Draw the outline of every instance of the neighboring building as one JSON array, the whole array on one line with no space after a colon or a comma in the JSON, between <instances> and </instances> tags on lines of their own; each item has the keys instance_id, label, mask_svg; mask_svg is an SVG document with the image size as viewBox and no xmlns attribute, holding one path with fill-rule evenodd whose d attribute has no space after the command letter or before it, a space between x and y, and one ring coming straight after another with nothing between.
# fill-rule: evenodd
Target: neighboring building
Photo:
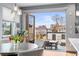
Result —
<instances>
[{"instance_id":1,"label":"neighboring building","mask_svg":"<svg viewBox=\"0 0 79 59\"><path fill-rule=\"evenodd\" d=\"M47 34L47 29L45 25L43 25L38 27L37 27L35 32L37 33L35 34L40 34L38 33L43 34Z\"/></svg>"},{"instance_id":2,"label":"neighboring building","mask_svg":"<svg viewBox=\"0 0 79 59\"><path fill-rule=\"evenodd\" d=\"M46 34L47 36L47 29L45 25L41 25L43 26L40 26L36 28L35 29L35 38L38 39L46 39L47 38Z\"/></svg>"},{"instance_id":3,"label":"neighboring building","mask_svg":"<svg viewBox=\"0 0 79 59\"><path fill-rule=\"evenodd\" d=\"M48 39L51 40L58 40L60 44L63 43L65 43L66 42L65 37L65 31L66 33L65 25L53 24L51 24L50 27L50 29L48 29L47 34L48 32L47 36L48 34Z\"/></svg>"},{"instance_id":4,"label":"neighboring building","mask_svg":"<svg viewBox=\"0 0 79 59\"><path fill-rule=\"evenodd\" d=\"M53 24L51 24L50 28L52 31L53 32L66 32L65 25Z\"/></svg>"}]
</instances>

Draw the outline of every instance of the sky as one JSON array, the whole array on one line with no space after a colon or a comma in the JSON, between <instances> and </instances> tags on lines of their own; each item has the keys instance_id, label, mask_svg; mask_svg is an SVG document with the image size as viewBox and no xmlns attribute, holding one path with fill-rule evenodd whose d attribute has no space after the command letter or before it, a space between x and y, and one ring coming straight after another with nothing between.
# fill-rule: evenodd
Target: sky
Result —
<instances>
[{"instance_id":1,"label":"sky","mask_svg":"<svg viewBox=\"0 0 79 59\"><path fill-rule=\"evenodd\" d=\"M65 12L49 12L45 13L33 13L31 14L35 16L35 26L37 27L41 25L46 25L47 29L48 27L49 29L51 24L55 24L56 22L55 23L55 18L51 16L53 16L58 15L63 17L63 20L58 22L61 23L65 24L66 23L66 19Z\"/></svg>"}]
</instances>

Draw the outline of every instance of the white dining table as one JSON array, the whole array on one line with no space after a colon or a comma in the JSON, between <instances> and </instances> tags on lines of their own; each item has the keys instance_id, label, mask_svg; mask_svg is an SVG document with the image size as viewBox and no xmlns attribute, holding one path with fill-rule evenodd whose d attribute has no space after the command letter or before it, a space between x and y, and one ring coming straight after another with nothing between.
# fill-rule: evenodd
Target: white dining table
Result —
<instances>
[{"instance_id":1,"label":"white dining table","mask_svg":"<svg viewBox=\"0 0 79 59\"><path fill-rule=\"evenodd\" d=\"M0 45L0 53L1 55L5 55L6 53L6 55L11 54L17 54L17 56L19 52L31 50L38 48L39 47L35 44L31 43L22 43L18 44L18 47L17 44L9 43L3 43L1 44Z\"/></svg>"}]
</instances>

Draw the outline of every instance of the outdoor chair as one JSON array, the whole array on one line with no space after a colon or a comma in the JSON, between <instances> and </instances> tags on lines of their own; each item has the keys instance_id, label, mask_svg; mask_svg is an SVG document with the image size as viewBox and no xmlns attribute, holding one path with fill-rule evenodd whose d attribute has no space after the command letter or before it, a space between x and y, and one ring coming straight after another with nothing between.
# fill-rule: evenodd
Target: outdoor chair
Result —
<instances>
[{"instance_id":1,"label":"outdoor chair","mask_svg":"<svg viewBox=\"0 0 79 59\"><path fill-rule=\"evenodd\" d=\"M46 50L46 47L51 47L52 45L48 42L50 41L45 41L44 43L44 47Z\"/></svg>"}]
</instances>

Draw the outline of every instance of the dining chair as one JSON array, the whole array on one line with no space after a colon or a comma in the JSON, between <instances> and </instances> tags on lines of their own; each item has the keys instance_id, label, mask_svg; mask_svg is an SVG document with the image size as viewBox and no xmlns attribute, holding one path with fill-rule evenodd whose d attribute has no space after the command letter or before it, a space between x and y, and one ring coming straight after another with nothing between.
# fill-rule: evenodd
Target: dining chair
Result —
<instances>
[{"instance_id":1,"label":"dining chair","mask_svg":"<svg viewBox=\"0 0 79 59\"><path fill-rule=\"evenodd\" d=\"M48 42L50 41L45 41L44 44L44 49L46 49L46 47L51 47L52 45Z\"/></svg>"}]
</instances>

